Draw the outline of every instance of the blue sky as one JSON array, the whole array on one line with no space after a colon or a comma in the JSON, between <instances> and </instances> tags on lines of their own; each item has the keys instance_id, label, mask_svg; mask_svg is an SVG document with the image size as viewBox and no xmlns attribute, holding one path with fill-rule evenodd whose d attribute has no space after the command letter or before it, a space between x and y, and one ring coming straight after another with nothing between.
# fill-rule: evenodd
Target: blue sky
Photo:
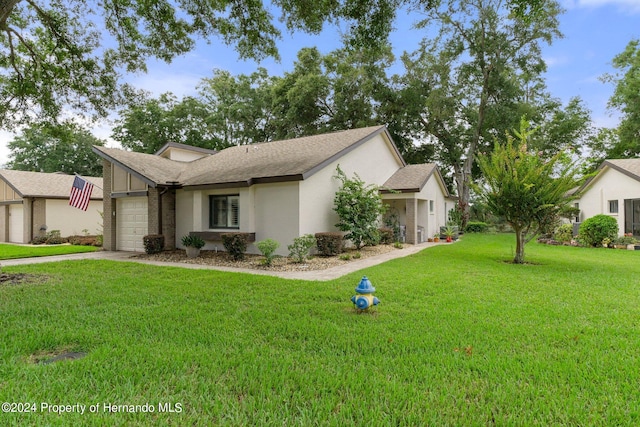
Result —
<instances>
[{"instance_id":1,"label":"blue sky","mask_svg":"<svg viewBox=\"0 0 640 427\"><path fill-rule=\"evenodd\" d=\"M552 46L544 46L543 55L548 67L546 75L547 86L551 94L566 103L573 96L580 96L592 113L592 118L596 126L613 127L618 123L617 113L607 111L607 104L614 87L597 79L604 74L614 72L611 63L614 56L622 51L631 39L640 39L640 0L560 0L566 11L560 18L561 30L565 37L554 42ZM303 47L316 46L325 54L340 46L339 29L333 27L319 36L285 34L279 44L282 61L266 60L259 65L252 61L240 61L234 51L215 40L210 44L201 41L196 50L168 64L153 62L149 64L149 73L142 75L130 76L126 79L139 88L148 90L157 95L169 91L179 96L194 94L196 86L202 78L210 77L214 68L229 70L232 74L251 73L259 66L264 66L272 75L279 75L292 69L298 51ZM396 23L396 30L391 40L397 58L404 51L414 51L421 37L420 33L410 27L415 18L403 16ZM6 144L13 136L6 132L0 132L0 165L9 160ZM98 138L108 139L110 135L110 126L104 125L94 128L94 133ZM108 145L117 146L117 142L109 140Z\"/></svg>"}]
</instances>

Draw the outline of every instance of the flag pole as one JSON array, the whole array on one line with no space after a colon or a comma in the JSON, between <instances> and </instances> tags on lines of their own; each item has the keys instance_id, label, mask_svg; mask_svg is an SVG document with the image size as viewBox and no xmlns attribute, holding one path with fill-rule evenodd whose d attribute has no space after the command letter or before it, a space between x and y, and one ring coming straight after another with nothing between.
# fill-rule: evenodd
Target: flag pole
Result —
<instances>
[{"instance_id":1,"label":"flag pole","mask_svg":"<svg viewBox=\"0 0 640 427\"><path fill-rule=\"evenodd\" d=\"M74 175L81 178L82 179L88 182L90 182L89 180L79 174L74 172ZM95 187L101 189L99 190L103 190L104 189L97 185L92 182L90 183Z\"/></svg>"}]
</instances>

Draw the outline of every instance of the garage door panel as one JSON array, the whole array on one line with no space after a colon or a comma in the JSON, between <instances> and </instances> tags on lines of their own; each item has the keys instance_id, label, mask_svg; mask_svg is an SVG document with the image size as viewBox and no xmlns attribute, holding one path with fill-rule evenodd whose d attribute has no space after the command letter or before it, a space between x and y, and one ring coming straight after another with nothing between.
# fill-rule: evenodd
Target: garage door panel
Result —
<instances>
[{"instance_id":1,"label":"garage door panel","mask_svg":"<svg viewBox=\"0 0 640 427\"><path fill-rule=\"evenodd\" d=\"M117 250L141 252L145 250L144 249L142 238L147 234L148 226L147 197L137 197L135 198L121 198L117 200L117 212L116 219L117 225L116 238L117 244L116 246Z\"/></svg>"}]
</instances>

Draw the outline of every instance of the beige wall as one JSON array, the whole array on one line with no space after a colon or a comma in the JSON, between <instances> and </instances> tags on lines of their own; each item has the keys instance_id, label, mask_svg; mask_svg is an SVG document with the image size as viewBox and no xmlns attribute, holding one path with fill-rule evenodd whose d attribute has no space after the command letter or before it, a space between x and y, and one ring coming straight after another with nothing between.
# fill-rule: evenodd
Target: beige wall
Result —
<instances>
[{"instance_id":1,"label":"beige wall","mask_svg":"<svg viewBox=\"0 0 640 427\"><path fill-rule=\"evenodd\" d=\"M7 201L20 200L20 198L13 190L5 181L0 179L0 201Z\"/></svg>"},{"instance_id":2,"label":"beige wall","mask_svg":"<svg viewBox=\"0 0 640 427\"><path fill-rule=\"evenodd\" d=\"M609 215L617 219L619 228L619 234L623 235L625 222L624 213L624 199L640 199L640 182L625 175L615 170L605 167L598 177L591 184L578 202L581 211L580 216L581 221L599 214ZM618 200L618 214L609 213L609 200Z\"/></svg>"},{"instance_id":3,"label":"beige wall","mask_svg":"<svg viewBox=\"0 0 640 427\"><path fill-rule=\"evenodd\" d=\"M84 229L88 230L88 233L94 235L99 233L102 227L102 219L100 212L103 208L102 200L90 200L87 211L83 211L79 209L69 206L68 200L48 199L46 202L46 221L47 231L56 230L60 230L62 236L66 237L72 235L82 235ZM38 232L37 228L34 233Z\"/></svg>"},{"instance_id":4,"label":"beige wall","mask_svg":"<svg viewBox=\"0 0 640 427\"><path fill-rule=\"evenodd\" d=\"M147 190L147 185L141 180L130 174L123 169L111 163L111 177L112 181L111 190L114 193L134 191L143 191Z\"/></svg>"},{"instance_id":5,"label":"beige wall","mask_svg":"<svg viewBox=\"0 0 640 427\"><path fill-rule=\"evenodd\" d=\"M289 182L291 183L261 184L255 186L255 220L256 242L269 238L277 240L280 246L276 253L283 255L288 255L287 246L291 244L295 238L300 235L300 226L301 218L299 214L299 182Z\"/></svg>"},{"instance_id":6,"label":"beige wall","mask_svg":"<svg viewBox=\"0 0 640 427\"><path fill-rule=\"evenodd\" d=\"M380 134L373 138L305 180L300 182L299 190L300 210L300 222L299 235L319 232L336 231L335 225L338 221L337 215L333 210L333 200L336 192L340 186L339 180L333 179L338 165L344 171L348 178L352 178L355 171L364 182L380 186L402 166L400 159L395 155L391 146L384 136Z\"/></svg>"}]
</instances>

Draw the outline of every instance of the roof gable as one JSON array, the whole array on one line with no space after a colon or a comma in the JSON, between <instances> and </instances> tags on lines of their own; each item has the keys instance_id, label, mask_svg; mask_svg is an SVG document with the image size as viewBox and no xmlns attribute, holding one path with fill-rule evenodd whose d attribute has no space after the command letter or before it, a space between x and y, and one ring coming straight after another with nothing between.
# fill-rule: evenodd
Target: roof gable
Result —
<instances>
[{"instance_id":1,"label":"roof gable","mask_svg":"<svg viewBox=\"0 0 640 427\"><path fill-rule=\"evenodd\" d=\"M382 187L388 190L383 190L383 192L397 191L403 193L420 192L424 187L433 175L437 176L439 185L443 190L445 197L450 197L449 192L436 164L432 163L426 164L415 164L407 165L396 172L384 183Z\"/></svg>"},{"instance_id":2,"label":"roof gable","mask_svg":"<svg viewBox=\"0 0 640 427\"><path fill-rule=\"evenodd\" d=\"M63 198L68 198L72 187L75 176L71 175L56 173L47 173L23 171L11 170L0 170L0 178L4 180L20 197ZM82 177L95 185L90 199L101 200L103 197L102 189L104 180L100 177Z\"/></svg>"},{"instance_id":3,"label":"roof gable","mask_svg":"<svg viewBox=\"0 0 640 427\"><path fill-rule=\"evenodd\" d=\"M640 159L607 159L598 167L596 175L587 180L583 184L575 193L579 194L583 192L596 182L604 174L609 170L614 170L640 182Z\"/></svg>"}]
</instances>

